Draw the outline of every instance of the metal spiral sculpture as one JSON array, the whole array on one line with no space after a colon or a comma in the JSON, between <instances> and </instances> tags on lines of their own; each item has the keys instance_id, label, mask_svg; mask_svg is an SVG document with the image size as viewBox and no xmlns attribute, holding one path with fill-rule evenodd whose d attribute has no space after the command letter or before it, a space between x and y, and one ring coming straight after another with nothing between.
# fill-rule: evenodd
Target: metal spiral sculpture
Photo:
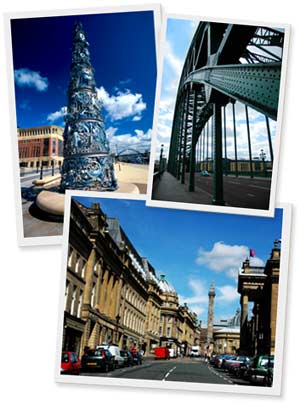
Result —
<instances>
[{"instance_id":1,"label":"metal spiral sculpture","mask_svg":"<svg viewBox=\"0 0 300 405\"><path fill-rule=\"evenodd\" d=\"M73 30L73 37L72 58L69 87L68 88L68 102L67 113L65 117L64 144L64 162L62 167L61 180L61 190L70 189L98 190L103 191L114 190L118 188L117 182L114 175L113 159L109 152L109 146L105 131L105 127L101 111L102 105L97 96L96 85L94 75L94 71L90 61L89 46L81 23L76 23Z\"/></svg>"}]
</instances>

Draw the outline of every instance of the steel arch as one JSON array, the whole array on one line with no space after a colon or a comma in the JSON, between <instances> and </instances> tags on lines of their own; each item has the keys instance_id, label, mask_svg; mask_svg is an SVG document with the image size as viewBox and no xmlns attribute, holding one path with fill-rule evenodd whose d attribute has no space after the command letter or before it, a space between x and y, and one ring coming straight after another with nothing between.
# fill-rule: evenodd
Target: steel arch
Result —
<instances>
[{"instance_id":1,"label":"steel arch","mask_svg":"<svg viewBox=\"0 0 300 405\"><path fill-rule=\"evenodd\" d=\"M179 83L174 112L168 163L168 171L184 183L186 171L190 171L189 190L194 192L195 152L195 148L210 118L212 117L213 127L213 140L214 154L212 158L214 165L214 193L213 204L224 205L222 186L222 108L229 103L237 101L263 114L268 118L277 119L282 57L284 41L284 31L275 28L220 23L200 22L193 38L186 57Z\"/></svg>"}]
</instances>

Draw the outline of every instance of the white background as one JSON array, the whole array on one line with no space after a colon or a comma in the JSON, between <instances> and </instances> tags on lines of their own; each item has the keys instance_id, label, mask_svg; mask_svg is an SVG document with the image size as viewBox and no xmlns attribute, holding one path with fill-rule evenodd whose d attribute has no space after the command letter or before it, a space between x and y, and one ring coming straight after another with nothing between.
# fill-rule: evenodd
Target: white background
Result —
<instances>
[{"instance_id":1,"label":"white background","mask_svg":"<svg viewBox=\"0 0 300 405\"><path fill-rule=\"evenodd\" d=\"M11 135L9 124L7 99L8 101L4 40L3 19L0 20L0 53L1 67L0 71L1 173L1 261L0 298L1 317L0 321L1 357L1 403L8 404L26 403L37 404L58 404L103 402L128 404L142 402L146 404L153 402L179 404L183 402L206 401L225 404L252 403L253 399L258 404L274 401L282 403L294 403L297 399L300 380L299 365L299 289L300 281L299 270L300 264L297 255L299 236L299 176L297 168L300 161L298 124L299 120L300 62L300 31L299 13L295 1L289 0L282 2L266 0L214 0L204 1L178 0L168 1L160 0L167 11L174 13L258 21L288 23L292 25L281 144L277 200L283 202L289 202L294 205L288 290L285 351L282 394L280 398L275 398L230 394L180 392L98 386L100 387L59 384L54 383L54 363L56 344L61 258L61 250L59 246L47 247L17 247L14 187L13 187ZM141 4L146 2L129 0L110 1L56 0L28 0L24 2L13 0L2 0L1 12L38 10L43 9L83 8L99 6Z\"/></svg>"}]
</instances>

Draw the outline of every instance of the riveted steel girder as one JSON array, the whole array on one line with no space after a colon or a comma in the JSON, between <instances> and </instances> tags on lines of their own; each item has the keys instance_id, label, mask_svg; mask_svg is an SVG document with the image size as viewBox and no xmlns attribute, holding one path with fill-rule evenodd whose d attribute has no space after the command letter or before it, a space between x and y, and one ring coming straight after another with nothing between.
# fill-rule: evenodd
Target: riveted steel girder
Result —
<instances>
[{"instance_id":1,"label":"riveted steel girder","mask_svg":"<svg viewBox=\"0 0 300 405\"><path fill-rule=\"evenodd\" d=\"M222 93L249 106L275 120L277 117L278 102L280 83L281 63L267 63L265 64L251 64L229 65L206 67L190 73L185 82L186 84L191 82L202 83L208 85Z\"/></svg>"}]
</instances>

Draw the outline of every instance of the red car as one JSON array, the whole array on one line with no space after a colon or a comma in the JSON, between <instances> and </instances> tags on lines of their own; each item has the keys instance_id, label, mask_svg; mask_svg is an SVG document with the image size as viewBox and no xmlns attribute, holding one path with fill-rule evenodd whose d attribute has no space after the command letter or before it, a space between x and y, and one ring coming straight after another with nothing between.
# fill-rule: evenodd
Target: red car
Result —
<instances>
[{"instance_id":1,"label":"red car","mask_svg":"<svg viewBox=\"0 0 300 405\"><path fill-rule=\"evenodd\" d=\"M61 374L75 374L79 375L81 366L81 362L76 353L72 352L69 352L65 351L67 352L62 352L61 363Z\"/></svg>"}]
</instances>

